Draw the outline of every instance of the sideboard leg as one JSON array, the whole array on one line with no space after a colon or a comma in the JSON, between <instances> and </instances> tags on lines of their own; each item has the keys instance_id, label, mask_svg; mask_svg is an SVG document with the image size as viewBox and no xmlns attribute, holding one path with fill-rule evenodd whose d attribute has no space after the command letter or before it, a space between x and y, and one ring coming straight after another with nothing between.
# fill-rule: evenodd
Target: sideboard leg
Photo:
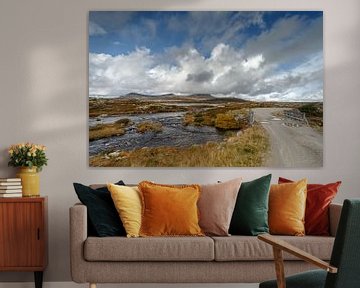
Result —
<instances>
[{"instance_id":1,"label":"sideboard leg","mask_svg":"<svg viewBox=\"0 0 360 288\"><path fill-rule=\"evenodd\" d=\"M96 288L96 284L94 283L89 283L89 288Z\"/></svg>"},{"instance_id":2,"label":"sideboard leg","mask_svg":"<svg viewBox=\"0 0 360 288\"><path fill-rule=\"evenodd\" d=\"M38 288L42 288L43 280L43 271L35 271L34 273L35 283L35 287Z\"/></svg>"}]
</instances>

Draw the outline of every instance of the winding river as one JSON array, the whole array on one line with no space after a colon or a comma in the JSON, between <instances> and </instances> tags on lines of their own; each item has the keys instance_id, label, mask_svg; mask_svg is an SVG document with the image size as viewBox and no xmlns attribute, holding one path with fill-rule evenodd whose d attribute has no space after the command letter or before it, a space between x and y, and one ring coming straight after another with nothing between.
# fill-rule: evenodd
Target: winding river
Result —
<instances>
[{"instance_id":1,"label":"winding river","mask_svg":"<svg viewBox=\"0 0 360 288\"><path fill-rule=\"evenodd\" d=\"M144 114L128 116L128 115L119 117L109 116L93 118L89 118L89 127L99 124L103 124L112 123L123 118L129 118L133 124L125 128L126 132L125 135L105 138L89 142L89 154L92 156L105 151L116 151L114 150L129 151L137 148L148 147L170 146L175 147L187 147L196 144L202 144L211 141L217 142L223 140L224 135L215 128L206 126L202 127L187 125L189 126L184 126L182 123L185 112L173 112L169 113ZM159 133L152 132L140 133L136 133L136 125L139 123L146 121L155 121L160 122L163 126L163 131Z\"/></svg>"}]
</instances>

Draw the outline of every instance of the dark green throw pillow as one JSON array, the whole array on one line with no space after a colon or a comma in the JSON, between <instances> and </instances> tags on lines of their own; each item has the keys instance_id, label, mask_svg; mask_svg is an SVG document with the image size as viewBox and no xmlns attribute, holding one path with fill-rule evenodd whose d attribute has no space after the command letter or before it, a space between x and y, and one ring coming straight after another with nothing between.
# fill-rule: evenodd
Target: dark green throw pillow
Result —
<instances>
[{"instance_id":1,"label":"dark green throw pillow","mask_svg":"<svg viewBox=\"0 0 360 288\"><path fill-rule=\"evenodd\" d=\"M271 178L271 174L267 175L249 182L243 182L240 187L230 225L229 233L233 235L251 235L255 236L262 233L269 233L268 220L268 205L269 193Z\"/></svg>"},{"instance_id":2,"label":"dark green throw pillow","mask_svg":"<svg viewBox=\"0 0 360 288\"><path fill-rule=\"evenodd\" d=\"M89 235L94 234L94 236L104 237L109 236L126 236L126 233L121 221L118 213L115 207L110 193L106 187L95 189L89 187L78 183L73 183L74 188L77 195L79 199L87 208L89 228ZM114 184L120 185L124 185L123 181L120 181Z\"/></svg>"}]
</instances>

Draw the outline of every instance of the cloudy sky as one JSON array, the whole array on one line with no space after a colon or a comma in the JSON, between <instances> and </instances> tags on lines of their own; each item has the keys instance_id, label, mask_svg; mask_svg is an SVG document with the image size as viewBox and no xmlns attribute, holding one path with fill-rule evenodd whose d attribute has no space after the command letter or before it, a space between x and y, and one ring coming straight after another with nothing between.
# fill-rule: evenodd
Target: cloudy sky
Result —
<instances>
[{"instance_id":1,"label":"cloudy sky","mask_svg":"<svg viewBox=\"0 0 360 288\"><path fill-rule=\"evenodd\" d=\"M155 12L92 11L89 15L89 94L107 97L125 95L132 92L153 95L169 93L181 94L207 93L220 97L237 97L250 100L269 101L323 101L323 13L314 11L302 12Z\"/></svg>"}]
</instances>

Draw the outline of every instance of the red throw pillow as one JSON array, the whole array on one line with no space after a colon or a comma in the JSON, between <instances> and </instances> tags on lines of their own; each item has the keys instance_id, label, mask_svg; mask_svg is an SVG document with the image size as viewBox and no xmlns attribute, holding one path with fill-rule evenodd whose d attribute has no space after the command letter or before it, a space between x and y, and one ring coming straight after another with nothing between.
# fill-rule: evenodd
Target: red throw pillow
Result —
<instances>
[{"instance_id":1,"label":"red throw pillow","mask_svg":"<svg viewBox=\"0 0 360 288\"><path fill-rule=\"evenodd\" d=\"M305 234L310 235L329 236L329 205L336 195L338 188L342 181L338 181L338 182L326 184L307 184L307 195L305 217ZM293 182L293 181L285 178L279 177L278 184L286 183Z\"/></svg>"}]
</instances>

